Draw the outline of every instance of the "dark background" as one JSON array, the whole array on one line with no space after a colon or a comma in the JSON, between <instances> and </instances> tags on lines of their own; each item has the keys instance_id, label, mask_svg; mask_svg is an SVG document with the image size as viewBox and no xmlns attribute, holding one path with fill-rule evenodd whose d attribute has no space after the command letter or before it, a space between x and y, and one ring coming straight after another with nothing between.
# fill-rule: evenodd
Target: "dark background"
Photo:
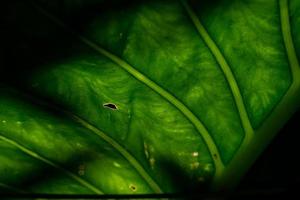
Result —
<instances>
[{"instance_id":1,"label":"dark background","mask_svg":"<svg viewBox=\"0 0 300 200\"><path fill-rule=\"evenodd\" d=\"M236 191L236 195L255 196L260 196L279 197L282 199L291 199L286 196L294 193L299 195L300 185L300 155L299 157L300 149L300 110L293 115L293 116L277 135L275 137L244 177L241 182Z\"/></svg>"}]
</instances>

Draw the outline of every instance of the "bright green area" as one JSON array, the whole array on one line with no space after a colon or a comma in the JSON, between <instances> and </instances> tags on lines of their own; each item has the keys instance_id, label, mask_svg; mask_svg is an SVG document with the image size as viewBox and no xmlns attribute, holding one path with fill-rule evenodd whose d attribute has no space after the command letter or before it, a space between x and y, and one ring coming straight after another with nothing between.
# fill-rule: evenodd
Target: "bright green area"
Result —
<instances>
[{"instance_id":1,"label":"bright green area","mask_svg":"<svg viewBox=\"0 0 300 200\"><path fill-rule=\"evenodd\" d=\"M0 191L40 192L45 193L95 193L102 194L157 193L193 190L201 185L216 184L237 168L236 180L250 166L239 165L239 160L254 141L259 141L252 155L246 152L245 163L251 163L260 151L299 104L298 97L300 72L298 60L300 48L299 30L300 4L297 0L262 1L258 0L222 0L213 2L203 1L161 1L155 0L132 2L128 4L124 1L69 1L43 1L34 5L21 1L8 3L4 14L5 28L1 58L0 117ZM273 131L272 119L279 118L281 113L285 113L281 123ZM107 103L115 105L116 109L105 107ZM286 112L282 105L288 105Z\"/></svg>"},{"instance_id":2,"label":"bright green area","mask_svg":"<svg viewBox=\"0 0 300 200\"><path fill-rule=\"evenodd\" d=\"M263 121L285 93L290 84L291 76L288 70L289 65L287 59L281 31L279 5L277 0L268 1L252 0L232 1L220 0L215 6L209 5L203 6L198 3L197 10L204 25L223 53L235 76L240 88L249 116L254 128L258 128Z\"/></svg>"},{"instance_id":3,"label":"bright green area","mask_svg":"<svg viewBox=\"0 0 300 200\"><path fill-rule=\"evenodd\" d=\"M9 185L14 186L23 190L29 189L36 192L42 191L48 193L112 193L133 193L129 185L133 185L137 188L135 193L146 193L152 191L136 171L132 170L132 165L114 149L111 145L104 141L92 132L69 120L62 114L47 110L38 106L33 106L29 99L16 100L15 97L10 97L5 95L1 97L1 111L6 110L5 114L2 111L0 115L1 121L0 131L1 149L1 169L4 171L1 174L1 181ZM116 182L118 182L118 188L114 187ZM0 90L3 93L7 91Z\"/></svg>"},{"instance_id":4,"label":"bright green area","mask_svg":"<svg viewBox=\"0 0 300 200\"><path fill-rule=\"evenodd\" d=\"M300 32L300 25L299 27L300 21L300 2L296 0L290 0L289 2L290 14L290 18L292 29L293 40L295 44L296 52L297 52L298 60L300 59L300 36L299 38Z\"/></svg>"}]
</instances>

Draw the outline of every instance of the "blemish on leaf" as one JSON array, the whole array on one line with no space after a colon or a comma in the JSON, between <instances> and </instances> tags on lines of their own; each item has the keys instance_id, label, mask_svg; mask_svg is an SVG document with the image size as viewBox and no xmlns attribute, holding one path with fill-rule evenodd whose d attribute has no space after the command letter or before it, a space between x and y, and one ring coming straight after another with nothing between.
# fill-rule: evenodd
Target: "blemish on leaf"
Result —
<instances>
[{"instance_id":1,"label":"blemish on leaf","mask_svg":"<svg viewBox=\"0 0 300 200\"><path fill-rule=\"evenodd\" d=\"M200 154L198 152L194 152L191 154L195 157L196 157Z\"/></svg>"},{"instance_id":2,"label":"blemish on leaf","mask_svg":"<svg viewBox=\"0 0 300 200\"><path fill-rule=\"evenodd\" d=\"M113 110L117 110L119 108L113 103L105 103L104 102L103 107Z\"/></svg>"},{"instance_id":3,"label":"blemish on leaf","mask_svg":"<svg viewBox=\"0 0 300 200\"><path fill-rule=\"evenodd\" d=\"M195 163L191 163L190 166L191 170L195 170L198 169L198 168L200 164L199 162L193 162Z\"/></svg>"},{"instance_id":4,"label":"blemish on leaf","mask_svg":"<svg viewBox=\"0 0 300 200\"><path fill-rule=\"evenodd\" d=\"M155 160L152 156L149 160L150 165L153 170L155 163Z\"/></svg>"},{"instance_id":5,"label":"blemish on leaf","mask_svg":"<svg viewBox=\"0 0 300 200\"><path fill-rule=\"evenodd\" d=\"M149 158L148 146L147 143L144 142L144 152L147 159Z\"/></svg>"},{"instance_id":6,"label":"blemish on leaf","mask_svg":"<svg viewBox=\"0 0 300 200\"><path fill-rule=\"evenodd\" d=\"M131 184L130 183L129 187L134 193L137 189L137 187L135 185Z\"/></svg>"},{"instance_id":7,"label":"blemish on leaf","mask_svg":"<svg viewBox=\"0 0 300 200\"><path fill-rule=\"evenodd\" d=\"M82 176L85 174L85 166L86 165L82 164L80 165L79 165L78 169L78 173L81 177Z\"/></svg>"},{"instance_id":8,"label":"blemish on leaf","mask_svg":"<svg viewBox=\"0 0 300 200\"><path fill-rule=\"evenodd\" d=\"M217 154L213 154L214 159L218 159L218 158Z\"/></svg>"},{"instance_id":9,"label":"blemish on leaf","mask_svg":"<svg viewBox=\"0 0 300 200\"><path fill-rule=\"evenodd\" d=\"M206 164L203 169L203 170L207 172L211 172L213 169L212 168L212 164Z\"/></svg>"}]
</instances>

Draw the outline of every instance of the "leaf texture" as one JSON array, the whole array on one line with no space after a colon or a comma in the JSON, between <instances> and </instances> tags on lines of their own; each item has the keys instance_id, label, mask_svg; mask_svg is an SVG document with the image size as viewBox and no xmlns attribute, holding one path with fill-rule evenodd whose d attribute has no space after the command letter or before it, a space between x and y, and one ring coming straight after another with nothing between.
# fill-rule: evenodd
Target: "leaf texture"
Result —
<instances>
[{"instance_id":1,"label":"leaf texture","mask_svg":"<svg viewBox=\"0 0 300 200\"><path fill-rule=\"evenodd\" d=\"M4 191L40 193L87 194L131 194L170 193L202 188L206 189L223 190L233 187L280 128L300 105L300 70L299 66L300 46L300 3L296 0L277 0L263 1L259 0L177 1L172 0L162 1L153 0L143 1L49 1L36 1L13 1L5 4L3 42L1 53L0 144L0 189Z\"/></svg>"}]
</instances>

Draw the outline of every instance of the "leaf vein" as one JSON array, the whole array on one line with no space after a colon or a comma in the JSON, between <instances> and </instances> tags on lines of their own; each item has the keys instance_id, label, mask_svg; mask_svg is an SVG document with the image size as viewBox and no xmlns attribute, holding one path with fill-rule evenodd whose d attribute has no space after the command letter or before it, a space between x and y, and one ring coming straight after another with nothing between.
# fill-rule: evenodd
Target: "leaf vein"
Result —
<instances>
[{"instance_id":1,"label":"leaf vein","mask_svg":"<svg viewBox=\"0 0 300 200\"><path fill-rule=\"evenodd\" d=\"M224 75L232 93L237 108L244 132L245 136L242 145L248 144L251 139L253 136L254 131L250 122L244 103L239 87L232 71L229 65L224 56L205 28L200 21L196 14L187 2L186 0L181 0L182 4L186 11L189 17L193 23L199 34L211 52L215 58L221 69Z\"/></svg>"},{"instance_id":2,"label":"leaf vein","mask_svg":"<svg viewBox=\"0 0 300 200\"><path fill-rule=\"evenodd\" d=\"M279 0L280 14L281 29L284 43L291 71L292 72L293 84L300 84L300 71L299 62L296 53L294 45L291 31L291 27L289 17L290 17L289 13L288 0Z\"/></svg>"},{"instance_id":3,"label":"leaf vein","mask_svg":"<svg viewBox=\"0 0 300 200\"><path fill-rule=\"evenodd\" d=\"M17 142L9 138L2 135L0 135L0 139L16 147L23 152L30 156L47 164L63 172L70 177L78 182L84 186L97 194L103 194L103 192L94 186L75 174L66 169L51 161L35 152L29 149Z\"/></svg>"},{"instance_id":4,"label":"leaf vein","mask_svg":"<svg viewBox=\"0 0 300 200\"><path fill-rule=\"evenodd\" d=\"M81 118L69 112L63 111L76 121L83 126L102 138L105 141L115 148L124 158L128 160L128 161L136 170L141 176L150 186L156 193L162 193L162 191L158 185L157 184L145 170L133 156L122 146L112 138L97 128Z\"/></svg>"},{"instance_id":5,"label":"leaf vein","mask_svg":"<svg viewBox=\"0 0 300 200\"><path fill-rule=\"evenodd\" d=\"M65 24L60 20L46 11L42 8L36 5L35 6L36 8L55 23L72 34L79 39L84 43L99 53L103 55L111 60L138 80L143 83L164 98L179 110L194 126L204 140L208 148L215 165L216 173L220 173L223 170L224 166L222 161L218 150L214 141L201 121L181 102L175 97L160 86L151 80L143 74L130 65L125 61L119 57L104 49L96 44L85 37L79 34Z\"/></svg>"}]
</instances>

